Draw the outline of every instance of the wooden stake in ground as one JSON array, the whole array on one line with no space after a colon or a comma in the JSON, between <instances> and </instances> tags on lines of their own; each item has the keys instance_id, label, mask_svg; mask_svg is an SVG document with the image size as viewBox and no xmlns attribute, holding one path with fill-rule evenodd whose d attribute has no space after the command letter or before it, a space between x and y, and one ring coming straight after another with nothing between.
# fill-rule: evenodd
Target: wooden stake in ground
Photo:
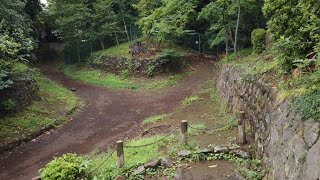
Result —
<instances>
[{"instance_id":1,"label":"wooden stake in ground","mask_svg":"<svg viewBox=\"0 0 320 180\"><path fill-rule=\"evenodd\" d=\"M239 123L238 127L239 133L239 143L241 144L245 144L246 142L245 126L245 113L244 111L240 111L239 114Z\"/></svg>"},{"instance_id":2,"label":"wooden stake in ground","mask_svg":"<svg viewBox=\"0 0 320 180\"><path fill-rule=\"evenodd\" d=\"M123 141L120 140L116 142L117 150L117 167L119 168L123 167L124 163L124 156L123 145Z\"/></svg>"},{"instance_id":3,"label":"wooden stake in ground","mask_svg":"<svg viewBox=\"0 0 320 180\"><path fill-rule=\"evenodd\" d=\"M188 132L188 124L187 120L182 120L181 123L181 143L183 144L187 144Z\"/></svg>"}]
</instances>

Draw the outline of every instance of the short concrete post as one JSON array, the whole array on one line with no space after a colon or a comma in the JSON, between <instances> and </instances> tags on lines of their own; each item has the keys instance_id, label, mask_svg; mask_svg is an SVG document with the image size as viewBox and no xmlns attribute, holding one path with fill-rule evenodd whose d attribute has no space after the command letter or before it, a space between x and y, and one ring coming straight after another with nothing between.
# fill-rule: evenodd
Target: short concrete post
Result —
<instances>
[{"instance_id":1,"label":"short concrete post","mask_svg":"<svg viewBox=\"0 0 320 180\"><path fill-rule=\"evenodd\" d=\"M239 142L240 144L244 144L246 143L246 139L245 124L245 113L244 111L240 111L239 114L239 123L238 127L239 133Z\"/></svg>"},{"instance_id":2,"label":"short concrete post","mask_svg":"<svg viewBox=\"0 0 320 180\"><path fill-rule=\"evenodd\" d=\"M188 124L187 120L182 120L181 123L181 143L183 144L187 144L188 132Z\"/></svg>"},{"instance_id":3,"label":"short concrete post","mask_svg":"<svg viewBox=\"0 0 320 180\"><path fill-rule=\"evenodd\" d=\"M117 156L117 167L119 168L123 167L124 163L124 154L123 145L123 141L120 140L116 142Z\"/></svg>"}]
</instances>

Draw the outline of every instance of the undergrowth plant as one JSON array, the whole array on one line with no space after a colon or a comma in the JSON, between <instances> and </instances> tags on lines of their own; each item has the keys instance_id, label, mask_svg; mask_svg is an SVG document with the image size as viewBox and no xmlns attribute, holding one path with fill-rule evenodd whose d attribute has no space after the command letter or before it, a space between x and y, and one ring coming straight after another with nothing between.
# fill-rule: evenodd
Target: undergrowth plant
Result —
<instances>
[{"instance_id":1,"label":"undergrowth plant","mask_svg":"<svg viewBox=\"0 0 320 180\"><path fill-rule=\"evenodd\" d=\"M315 120L316 121L320 122L320 91L315 91L315 92L305 95L294 97L293 98L293 102L291 106L291 108L293 108L299 111L300 113L300 114L304 120L307 120L311 118Z\"/></svg>"},{"instance_id":2,"label":"undergrowth plant","mask_svg":"<svg viewBox=\"0 0 320 180\"><path fill-rule=\"evenodd\" d=\"M64 154L62 157L56 158L47 164L44 168L40 170L41 179L46 180L64 180L77 179L84 175L85 173L86 167L87 169L86 163L84 163L84 159L82 157L75 154Z\"/></svg>"}]
</instances>

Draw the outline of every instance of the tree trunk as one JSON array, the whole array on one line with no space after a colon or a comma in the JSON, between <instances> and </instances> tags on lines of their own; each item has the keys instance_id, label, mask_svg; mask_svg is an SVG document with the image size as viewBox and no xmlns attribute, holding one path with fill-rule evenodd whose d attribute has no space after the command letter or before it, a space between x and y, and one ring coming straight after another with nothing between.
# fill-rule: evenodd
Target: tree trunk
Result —
<instances>
[{"instance_id":1,"label":"tree trunk","mask_svg":"<svg viewBox=\"0 0 320 180\"><path fill-rule=\"evenodd\" d=\"M101 40L100 36L99 38L98 38L101 46L104 51L105 48L104 43L102 38Z\"/></svg>"},{"instance_id":2,"label":"tree trunk","mask_svg":"<svg viewBox=\"0 0 320 180\"><path fill-rule=\"evenodd\" d=\"M229 25L228 24L227 29L228 35L230 39L233 46L235 46L235 42L234 38L233 33Z\"/></svg>"},{"instance_id":3,"label":"tree trunk","mask_svg":"<svg viewBox=\"0 0 320 180\"><path fill-rule=\"evenodd\" d=\"M226 50L225 48L226 52L226 58L228 62L229 53L228 50L229 49L228 38L228 33L226 30Z\"/></svg>"},{"instance_id":4,"label":"tree trunk","mask_svg":"<svg viewBox=\"0 0 320 180\"><path fill-rule=\"evenodd\" d=\"M126 23L123 15L123 21L126 35L127 35L128 42L131 41L129 36L126 24Z\"/></svg>"},{"instance_id":5,"label":"tree trunk","mask_svg":"<svg viewBox=\"0 0 320 180\"><path fill-rule=\"evenodd\" d=\"M234 50L235 56L235 60L238 60L237 47L238 33L239 25L240 17L241 9L240 0L237 0L238 12L237 23L236 25L235 38Z\"/></svg>"},{"instance_id":6,"label":"tree trunk","mask_svg":"<svg viewBox=\"0 0 320 180\"><path fill-rule=\"evenodd\" d=\"M115 37L117 45L119 45L119 42L118 38L117 33L115 33Z\"/></svg>"},{"instance_id":7,"label":"tree trunk","mask_svg":"<svg viewBox=\"0 0 320 180\"><path fill-rule=\"evenodd\" d=\"M162 40L159 40L158 43L157 47L158 45L157 49L158 48L159 50L162 42Z\"/></svg>"},{"instance_id":8,"label":"tree trunk","mask_svg":"<svg viewBox=\"0 0 320 180\"><path fill-rule=\"evenodd\" d=\"M78 44L77 50L78 58L78 62L80 63L81 62L80 49Z\"/></svg>"}]
</instances>

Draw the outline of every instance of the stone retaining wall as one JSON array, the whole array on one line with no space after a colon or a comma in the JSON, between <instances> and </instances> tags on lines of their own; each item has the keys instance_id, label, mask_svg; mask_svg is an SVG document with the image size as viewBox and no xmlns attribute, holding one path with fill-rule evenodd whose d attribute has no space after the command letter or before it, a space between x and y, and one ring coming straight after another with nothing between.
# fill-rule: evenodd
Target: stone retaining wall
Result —
<instances>
[{"instance_id":1,"label":"stone retaining wall","mask_svg":"<svg viewBox=\"0 0 320 180\"><path fill-rule=\"evenodd\" d=\"M257 147L257 154L265 161L268 172L265 178L279 180L287 179L298 180L302 179L307 180L318 180L320 177L320 124L312 119L303 120L297 111L290 109L290 101L279 100L277 90L260 78L253 81L243 80L244 76L240 68L234 67L230 65L224 65L221 70L217 83L217 89L220 96L226 101L230 108L234 111L244 110L246 113L246 119L252 124L254 135L254 140Z\"/></svg>"}]
</instances>

